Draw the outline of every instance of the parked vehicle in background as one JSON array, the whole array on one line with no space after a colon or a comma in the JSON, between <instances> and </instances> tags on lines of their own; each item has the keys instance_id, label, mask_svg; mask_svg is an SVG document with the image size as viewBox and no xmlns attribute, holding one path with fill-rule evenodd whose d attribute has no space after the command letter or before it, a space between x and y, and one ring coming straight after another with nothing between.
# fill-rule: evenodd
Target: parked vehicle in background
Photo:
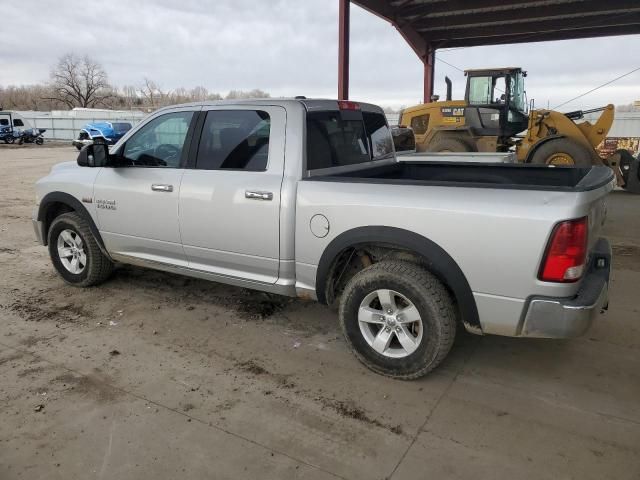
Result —
<instances>
[{"instance_id":1,"label":"parked vehicle in background","mask_svg":"<svg viewBox=\"0 0 640 480\"><path fill-rule=\"evenodd\" d=\"M346 341L359 360L376 373L402 379L415 379L433 370L447 356L459 328L475 333L525 337L567 338L584 333L607 302L612 249L600 233L606 216L605 197L616 184L612 170L605 167L551 167L537 165L398 161L384 112L374 105L345 101L268 99L179 105L155 111L110 149L98 142L83 148L76 161L55 165L49 175L37 182L33 225L38 241L47 246L54 268L67 283L83 288L107 280L117 261L284 295L297 296L339 306L340 322Z\"/></svg>"},{"instance_id":2,"label":"parked vehicle in background","mask_svg":"<svg viewBox=\"0 0 640 480\"><path fill-rule=\"evenodd\" d=\"M38 128L31 128L20 131L18 139L18 143L21 145L25 143L34 143L38 145L43 145L44 141L43 135L46 129Z\"/></svg>"},{"instance_id":3,"label":"parked vehicle in background","mask_svg":"<svg viewBox=\"0 0 640 480\"><path fill-rule=\"evenodd\" d=\"M8 126L0 126L0 140L1 140L8 144L10 143L14 143L15 140L13 136L12 128Z\"/></svg>"},{"instance_id":4,"label":"parked vehicle in background","mask_svg":"<svg viewBox=\"0 0 640 480\"><path fill-rule=\"evenodd\" d=\"M73 140L73 145L79 150L86 145L92 144L97 138L109 145L113 145L132 128L132 124L128 122L96 122L85 125L80 132L77 139Z\"/></svg>"},{"instance_id":5,"label":"parked vehicle in background","mask_svg":"<svg viewBox=\"0 0 640 480\"><path fill-rule=\"evenodd\" d=\"M28 122L18 114L12 111L6 111L0 110L0 139L9 145L19 139L24 128L31 128Z\"/></svg>"}]
</instances>

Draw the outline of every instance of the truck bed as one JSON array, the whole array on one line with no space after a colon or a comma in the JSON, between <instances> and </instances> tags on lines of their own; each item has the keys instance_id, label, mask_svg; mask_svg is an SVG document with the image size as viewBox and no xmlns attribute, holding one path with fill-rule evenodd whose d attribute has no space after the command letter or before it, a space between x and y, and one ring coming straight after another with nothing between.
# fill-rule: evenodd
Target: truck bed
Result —
<instances>
[{"instance_id":1,"label":"truck bed","mask_svg":"<svg viewBox=\"0 0 640 480\"><path fill-rule=\"evenodd\" d=\"M485 163L418 162L401 162L360 168L356 170L338 171L314 176L309 179L316 181L337 181L359 183L424 185L528 190L581 191L594 190L610 182L614 176L610 168L604 167L553 167L533 165Z\"/></svg>"}]
</instances>

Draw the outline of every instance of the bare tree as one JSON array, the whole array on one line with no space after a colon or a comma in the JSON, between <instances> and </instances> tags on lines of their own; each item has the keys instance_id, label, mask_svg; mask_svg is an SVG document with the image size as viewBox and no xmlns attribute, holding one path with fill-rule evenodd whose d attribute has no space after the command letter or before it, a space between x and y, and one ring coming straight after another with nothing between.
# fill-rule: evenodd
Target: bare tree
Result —
<instances>
[{"instance_id":1,"label":"bare tree","mask_svg":"<svg viewBox=\"0 0 640 480\"><path fill-rule=\"evenodd\" d=\"M145 76L143 85L140 89L140 93L144 100L144 103L149 107L153 109L159 108L165 104L166 98L168 95L164 92L162 90L156 82L146 77Z\"/></svg>"},{"instance_id":2,"label":"bare tree","mask_svg":"<svg viewBox=\"0 0 640 480\"><path fill-rule=\"evenodd\" d=\"M237 99L260 98L270 98L270 94L259 89L254 89L250 91L234 90L230 91L225 98L228 99Z\"/></svg>"},{"instance_id":3,"label":"bare tree","mask_svg":"<svg viewBox=\"0 0 640 480\"><path fill-rule=\"evenodd\" d=\"M50 87L52 91L52 99L62 102L70 108L79 107L93 107L100 104L105 104L107 100L113 97L113 91L108 82L108 76L101 65L87 56L82 57L72 54L67 54L59 58L57 63L52 69L50 74L51 80Z\"/></svg>"}]
</instances>

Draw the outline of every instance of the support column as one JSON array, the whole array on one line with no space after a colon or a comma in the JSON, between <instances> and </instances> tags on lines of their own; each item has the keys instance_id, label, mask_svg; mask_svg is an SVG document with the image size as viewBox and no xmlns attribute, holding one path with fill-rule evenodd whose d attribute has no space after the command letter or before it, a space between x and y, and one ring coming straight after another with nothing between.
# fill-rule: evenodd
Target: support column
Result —
<instances>
[{"instance_id":1,"label":"support column","mask_svg":"<svg viewBox=\"0 0 640 480\"><path fill-rule=\"evenodd\" d=\"M423 87L424 103L429 103L433 94L434 90L434 77L435 55L435 50L428 46L426 55L423 59L424 69L424 82Z\"/></svg>"},{"instance_id":2,"label":"support column","mask_svg":"<svg viewBox=\"0 0 640 480\"><path fill-rule=\"evenodd\" d=\"M339 41L338 64L338 99L344 100L348 100L349 96L349 43L350 21L350 0L339 0Z\"/></svg>"}]
</instances>

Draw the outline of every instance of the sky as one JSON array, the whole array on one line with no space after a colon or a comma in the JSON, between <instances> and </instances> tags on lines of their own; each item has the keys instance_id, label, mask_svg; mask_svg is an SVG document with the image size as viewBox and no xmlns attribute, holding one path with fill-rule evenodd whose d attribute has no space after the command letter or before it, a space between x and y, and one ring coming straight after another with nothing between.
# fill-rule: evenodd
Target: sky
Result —
<instances>
[{"instance_id":1,"label":"sky","mask_svg":"<svg viewBox=\"0 0 640 480\"><path fill-rule=\"evenodd\" d=\"M211 92L225 93L231 90L263 89L273 96L296 96L335 98L337 94L337 0L114 0L96 3L72 0L21 0L4 6L2 13L2 47L0 51L0 86L47 82L51 65L65 53L87 54L103 65L112 84L141 86L144 76L152 79L164 89L204 86ZM526 88L529 99L534 98L537 106L552 107L640 66L640 35L593 39L442 50L436 54L435 93L445 96L444 75L452 78L454 98L463 99L465 78L459 69L486 67L520 66L527 70ZM351 39L350 98L394 108L420 103L422 95L422 64L397 31L387 22L353 5L351 9ZM640 76L638 72L564 106L561 111L595 107L609 103L627 104L640 99Z\"/></svg>"}]
</instances>

